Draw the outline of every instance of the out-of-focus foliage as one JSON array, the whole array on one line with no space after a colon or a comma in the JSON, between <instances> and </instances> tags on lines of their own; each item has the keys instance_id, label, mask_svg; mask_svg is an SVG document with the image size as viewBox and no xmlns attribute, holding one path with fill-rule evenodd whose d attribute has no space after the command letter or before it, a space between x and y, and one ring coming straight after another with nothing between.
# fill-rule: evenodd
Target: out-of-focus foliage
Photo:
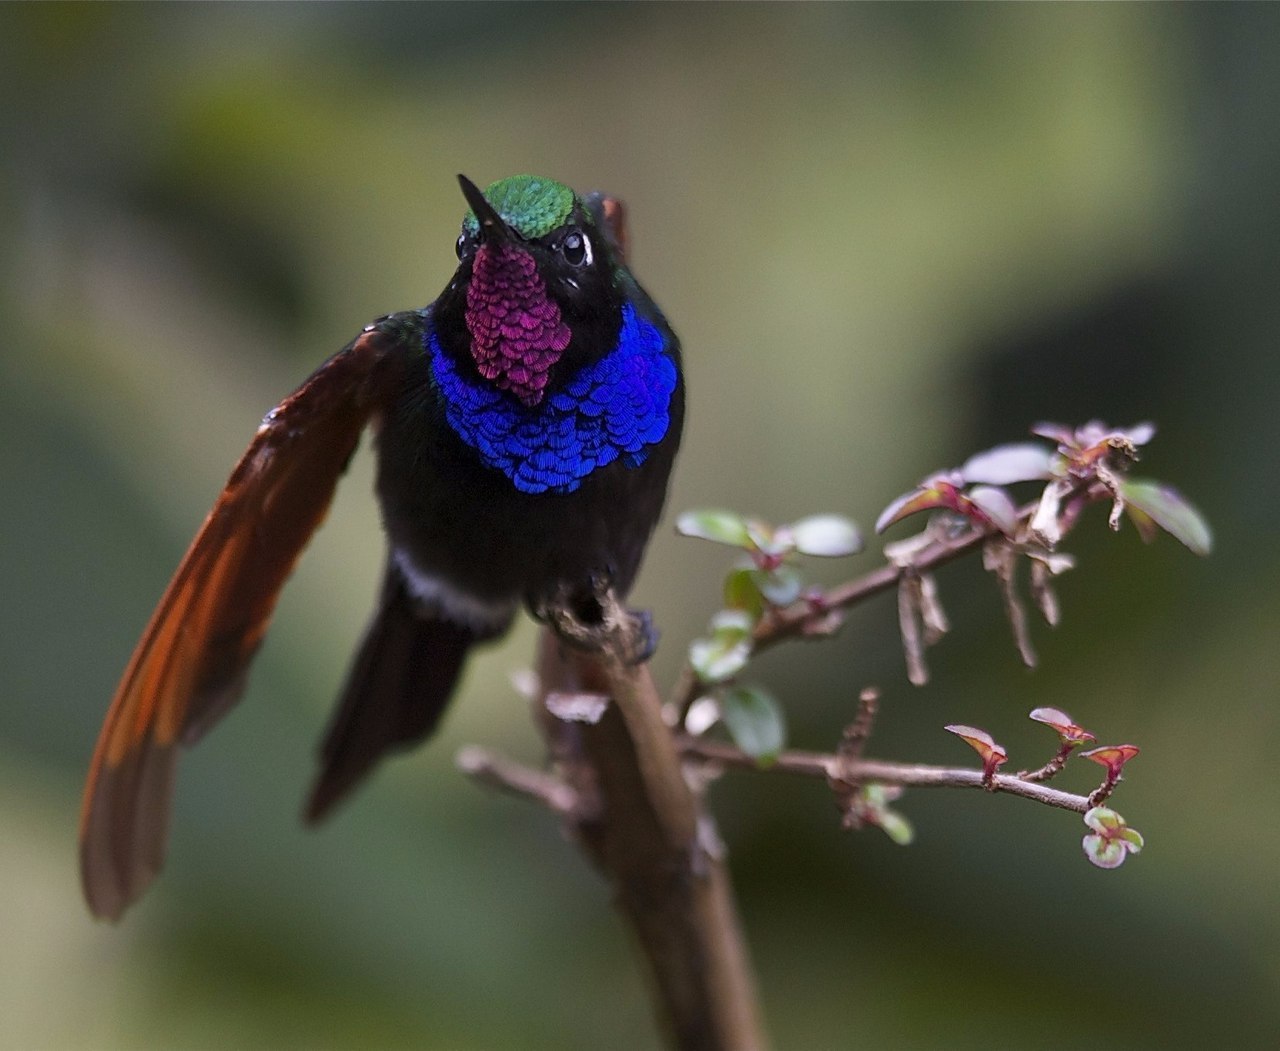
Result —
<instances>
[{"instance_id":1,"label":"out-of-focus foliage","mask_svg":"<svg viewBox=\"0 0 1280 1051\"><path fill-rule=\"evenodd\" d=\"M776 648L752 670L785 705L793 745L829 748L867 682L885 690L871 756L953 761L944 723L1000 726L1003 744L1020 748L1009 714L1048 704L1143 744L1142 765L1120 804L1153 846L1116 874L1082 865L1064 816L985 794L908 792L893 804L918 833L909 851L876 834L844 835L820 785L735 773L713 790L777 1046L894 1048L1268 1046L1280 1027L1280 824L1276 447L1280 325L1280 9L1266 5L969 6L9 5L0 8L0 431L0 1044L15 1047L647 1048L656 1042L637 968L602 887L545 813L479 791L452 768L456 747L472 740L537 759L526 707L507 681L532 649L528 626L475 661L438 741L388 768L322 831L302 832L296 820L315 743L372 600L382 555L367 451L358 456L330 520L287 591L242 707L182 765L168 871L118 929L91 924L78 898L73 847L82 774L113 685L170 572L263 412L376 314L426 303L446 283L464 204L454 181L536 171L628 201L635 268L686 344L691 412L671 507L730 506L779 522L821 507L864 522L933 466L1019 436L1030 419L1157 420L1162 432L1143 469L1178 482L1215 525L1214 556L1193 560L1177 542L1081 531L1057 629L1035 631L1041 668L1028 674L1011 654L998 600L974 564L939 573L956 630L934 653L928 688L905 684L891 601L870 604L833 641ZM721 553L662 529L636 596L663 628L657 670L668 680L720 601ZM1124 1010L1093 1026L1083 996L1101 983ZM1098 961L1121 928L1125 951Z\"/></svg>"}]
</instances>

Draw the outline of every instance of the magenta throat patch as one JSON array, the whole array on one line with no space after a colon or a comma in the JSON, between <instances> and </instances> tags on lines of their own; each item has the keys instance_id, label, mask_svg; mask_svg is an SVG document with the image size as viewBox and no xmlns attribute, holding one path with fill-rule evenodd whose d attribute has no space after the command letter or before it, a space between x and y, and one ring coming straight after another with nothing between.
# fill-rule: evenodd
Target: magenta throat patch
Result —
<instances>
[{"instance_id":1,"label":"magenta throat patch","mask_svg":"<svg viewBox=\"0 0 1280 1051\"><path fill-rule=\"evenodd\" d=\"M559 307L548 295L532 254L511 244L482 244L477 250L467 294L466 322L471 338L471 353L480 375L500 389L509 391L529 408L541 402L551 369L572 340L569 326L562 321Z\"/></svg>"}]
</instances>

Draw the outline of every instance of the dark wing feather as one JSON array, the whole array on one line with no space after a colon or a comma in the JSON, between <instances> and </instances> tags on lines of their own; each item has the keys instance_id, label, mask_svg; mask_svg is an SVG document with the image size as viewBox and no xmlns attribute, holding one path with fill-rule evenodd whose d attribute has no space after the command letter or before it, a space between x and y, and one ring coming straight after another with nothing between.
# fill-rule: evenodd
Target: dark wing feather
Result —
<instances>
[{"instance_id":1,"label":"dark wing feather","mask_svg":"<svg viewBox=\"0 0 1280 1051\"><path fill-rule=\"evenodd\" d=\"M371 416L387 404L419 315L406 313L381 320L328 361L266 417L187 552L151 618L118 686L93 755L83 802L80 838L82 884L93 914L114 919L145 889L162 864L167 839L169 810L179 745L191 745L239 699L250 662L264 635L281 588L303 547L327 512L334 488Z\"/></svg>"},{"instance_id":2,"label":"dark wing feather","mask_svg":"<svg viewBox=\"0 0 1280 1051\"><path fill-rule=\"evenodd\" d=\"M385 754L421 741L433 732L449 701L469 647L476 641L476 634L468 627L424 614L416 608L394 563L387 566L380 602L350 672L321 749L321 770L310 794L305 814L309 824L320 820L365 777Z\"/></svg>"}]
</instances>

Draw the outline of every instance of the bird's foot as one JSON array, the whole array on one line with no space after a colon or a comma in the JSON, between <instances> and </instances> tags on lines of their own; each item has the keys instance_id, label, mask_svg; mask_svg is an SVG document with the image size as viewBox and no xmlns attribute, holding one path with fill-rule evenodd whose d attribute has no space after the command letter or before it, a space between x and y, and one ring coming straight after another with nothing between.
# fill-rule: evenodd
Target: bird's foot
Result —
<instances>
[{"instance_id":1,"label":"bird's foot","mask_svg":"<svg viewBox=\"0 0 1280 1051\"><path fill-rule=\"evenodd\" d=\"M660 633L654 624L651 611L625 609L625 614L630 621L632 649L626 658L626 664L637 665L645 663L654 656L660 637Z\"/></svg>"},{"instance_id":2,"label":"bird's foot","mask_svg":"<svg viewBox=\"0 0 1280 1051\"><path fill-rule=\"evenodd\" d=\"M588 588L574 588L563 586L536 607L535 614L547 623L561 640L577 648L595 651L612 650L625 665L637 665L648 661L656 650L659 635L648 610L633 611L625 607L612 590L611 581L603 575L593 575Z\"/></svg>"}]
</instances>

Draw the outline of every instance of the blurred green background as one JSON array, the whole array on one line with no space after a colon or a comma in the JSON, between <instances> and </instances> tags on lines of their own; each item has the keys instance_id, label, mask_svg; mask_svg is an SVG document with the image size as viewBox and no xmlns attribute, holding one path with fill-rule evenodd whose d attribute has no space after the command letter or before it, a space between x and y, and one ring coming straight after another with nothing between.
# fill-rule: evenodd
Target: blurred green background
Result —
<instances>
[{"instance_id":1,"label":"blurred green background","mask_svg":"<svg viewBox=\"0 0 1280 1051\"><path fill-rule=\"evenodd\" d=\"M953 720L985 726L1028 766L1047 752L1046 732L1025 719L1035 705L1060 705L1104 738L1143 746L1116 801L1149 847L1117 873L1094 870L1081 856L1078 818L976 793L908 794L919 841L902 850L874 831L848 837L820 785L733 774L712 791L778 1048L1270 1047L1280 1029L1280 826L1275 459L1280 331L1280 10L1266 6L5 6L0 9L0 503L0 1045L15 1048L652 1048L657 1042L635 960L601 885L546 813L477 788L453 771L455 749L476 741L537 762L538 743L507 676L530 658L530 626L474 662L439 740L390 766L323 831L304 833L296 818L326 714L373 600L382 553L366 450L286 593L242 707L182 765L170 862L162 880L118 928L91 923L78 895L74 846L82 774L116 679L170 573L264 411L373 316L431 300L453 269L461 170L481 183L525 169L618 194L630 204L635 268L684 339L692 410L670 508L721 504L775 519L839 510L865 523L917 478L1047 419L1160 423L1142 471L1175 482L1211 516L1219 547L1203 562L1166 537L1148 549L1095 516L1070 544L1081 564L1062 584L1065 625L1035 632L1043 667L1031 674L1018 665L993 586L973 564L940 574L955 631L932 655L933 684L906 685L888 598L862 609L836 640L769 653L757 671L787 704L796 745L830 748L865 683L886 691L874 755L962 763L964 747L939 730ZM663 527L637 593L665 632L656 667L665 682L716 604L722 553ZM1087 791L1093 777L1072 769L1065 787ZM875 554L823 573L870 569Z\"/></svg>"}]
</instances>

